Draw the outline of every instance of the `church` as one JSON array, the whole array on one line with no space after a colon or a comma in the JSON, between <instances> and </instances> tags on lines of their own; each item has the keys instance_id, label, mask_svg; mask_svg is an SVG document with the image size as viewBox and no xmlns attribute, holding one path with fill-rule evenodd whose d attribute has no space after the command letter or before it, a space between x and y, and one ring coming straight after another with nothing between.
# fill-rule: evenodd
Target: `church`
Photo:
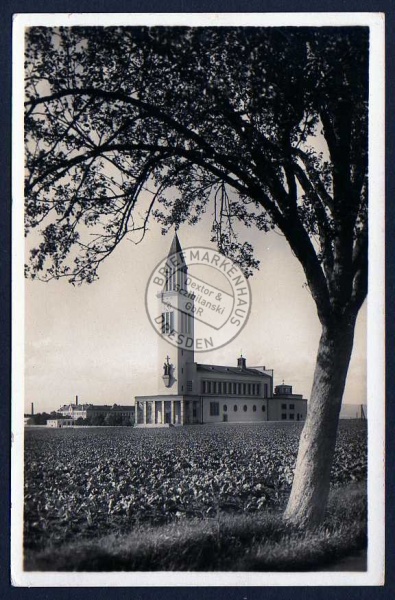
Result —
<instances>
[{"instance_id":1,"label":"church","mask_svg":"<svg viewBox=\"0 0 395 600\"><path fill-rule=\"evenodd\" d=\"M193 298L193 294L188 292L188 269L178 237L176 232L170 248L168 259L176 256L181 258L177 261L167 260L165 283L162 292L158 296L158 309L161 316L161 334L157 338L157 354L158 374L157 381L153 383L152 395L135 397L135 415L137 427L179 426L191 424L216 423L245 423L271 421L304 421L307 411L307 400L301 395L292 393L292 386L283 383L273 387L274 372L264 366L249 366L245 357L239 356L232 366L201 364L195 362L193 343L188 348L175 345L172 341L176 336L194 341L194 312L184 310L186 297Z\"/></svg>"}]
</instances>

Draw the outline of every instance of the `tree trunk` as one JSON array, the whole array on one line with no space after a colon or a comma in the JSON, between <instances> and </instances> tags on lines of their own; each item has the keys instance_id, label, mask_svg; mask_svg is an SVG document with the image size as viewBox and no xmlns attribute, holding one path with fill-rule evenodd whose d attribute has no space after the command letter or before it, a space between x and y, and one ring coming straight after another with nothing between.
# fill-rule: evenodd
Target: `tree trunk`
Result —
<instances>
[{"instance_id":1,"label":"tree trunk","mask_svg":"<svg viewBox=\"0 0 395 600\"><path fill-rule=\"evenodd\" d=\"M330 476L336 440L340 409L353 344L355 317L334 326L323 326L318 351L311 396L309 403L306 421L301 436L292 490L284 516L286 520L304 528L317 526L324 517L329 492Z\"/></svg>"}]
</instances>

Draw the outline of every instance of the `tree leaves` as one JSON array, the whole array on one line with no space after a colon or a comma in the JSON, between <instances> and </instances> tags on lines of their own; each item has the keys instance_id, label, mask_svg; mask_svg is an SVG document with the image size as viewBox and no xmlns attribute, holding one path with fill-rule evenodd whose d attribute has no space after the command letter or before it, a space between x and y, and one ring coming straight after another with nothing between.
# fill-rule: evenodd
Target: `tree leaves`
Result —
<instances>
[{"instance_id":1,"label":"tree leaves","mask_svg":"<svg viewBox=\"0 0 395 600\"><path fill-rule=\"evenodd\" d=\"M41 248L41 260L31 261L30 273L44 279L65 275L73 282L94 281L100 264L127 234L138 241L145 233L151 215L162 223L164 232L172 225L197 222L209 203L227 197L214 212L213 237L221 251L234 257L249 276L257 266L252 249L235 234L234 220L264 231L275 226L281 230L305 268L311 289L322 287L333 274L333 260L342 254L334 250L333 237L340 225L343 235L356 237L366 227L368 34L364 28L285 28L91 27L31 28L28 33L26 48L26 228L30 228L67 219L79 235L70 240L64 230L59 230L57 240L70 251L56 254L48 244ZM314 138L327 147L330 159L310 144ZM322 289L313 297L324 298Z\"/></svg>"}]
</instances>

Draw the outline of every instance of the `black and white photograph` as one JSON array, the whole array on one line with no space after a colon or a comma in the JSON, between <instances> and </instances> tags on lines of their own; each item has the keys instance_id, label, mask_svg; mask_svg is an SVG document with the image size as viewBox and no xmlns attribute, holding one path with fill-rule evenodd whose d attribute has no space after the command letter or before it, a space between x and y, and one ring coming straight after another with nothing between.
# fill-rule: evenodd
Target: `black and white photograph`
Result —
<instances>
[{"instance_id":1,"label":"black and white photograph","mask_svg":"<svg viewBox=\"0 0 395 600\"><path fill-rule=\"evenodd\" d=\"M384 18L380 13L60 14L17 14L13 34L13 152L12 579L15 586L152 586L383 585L384 581L384 98Z\"/></svg>"}]
</instances>

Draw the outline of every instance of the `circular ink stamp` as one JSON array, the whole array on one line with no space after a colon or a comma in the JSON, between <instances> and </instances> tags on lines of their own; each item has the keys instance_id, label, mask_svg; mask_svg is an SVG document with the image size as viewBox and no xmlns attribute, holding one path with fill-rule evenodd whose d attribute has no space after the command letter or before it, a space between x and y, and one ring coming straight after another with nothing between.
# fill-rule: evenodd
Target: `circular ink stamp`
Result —
<instances>
[{"instance_id":1,"label":"circular ink stamp","mask_svg":"<svg viewBox=\"0 0 395 600\"><path fill-rule=\"evenodd\" d=\"M149 321L158 335L172 345L185 350L204 352L217 349L229 343L242 331L249 317L251 306L251 290L247 279L238 265L214 249L196 246L187 248L169 255L159 262L151 274L146 288L145 303Z\"/></svg>"}]
</instances>

